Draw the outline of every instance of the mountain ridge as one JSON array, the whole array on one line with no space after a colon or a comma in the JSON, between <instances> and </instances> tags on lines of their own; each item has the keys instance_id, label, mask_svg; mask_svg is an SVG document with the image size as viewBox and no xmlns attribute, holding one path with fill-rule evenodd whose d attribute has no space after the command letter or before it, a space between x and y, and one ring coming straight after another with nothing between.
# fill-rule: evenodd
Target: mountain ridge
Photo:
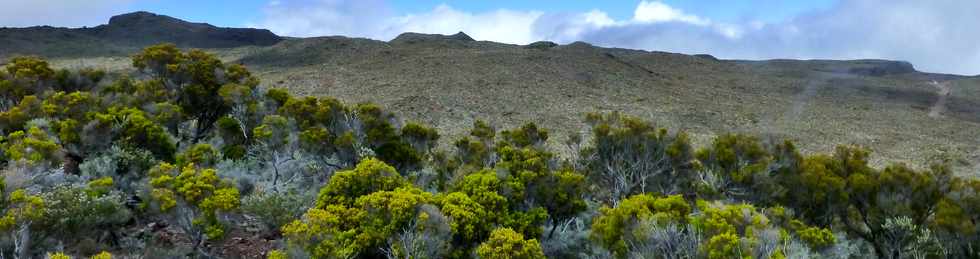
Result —
<instances>
[{"instance_id":1,"label":"mountain ridge","mask_svg":"<svg viewBox=\"0 0 980 259\"><path fill-rule=\"evenodd\" d=\"M223 28L204 23L194 23L168 16L142 11L112 16L108 23L93 27L70 28L64 27L40 26L17 28L0 28L0 56L28 55L47 56L98 56L117 55L135 51L147 46L165 42L172 43L184 48L230 48L246 46L269 46L279 42L282 38L266 29L240 28Z\"/></svg>"}]
</instances>

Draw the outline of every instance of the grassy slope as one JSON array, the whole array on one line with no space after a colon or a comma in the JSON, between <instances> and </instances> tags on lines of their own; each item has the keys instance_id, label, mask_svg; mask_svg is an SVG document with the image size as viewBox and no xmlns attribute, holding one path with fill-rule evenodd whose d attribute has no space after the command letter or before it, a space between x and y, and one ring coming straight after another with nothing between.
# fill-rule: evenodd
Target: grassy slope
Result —
<instances>
[{"instance_id":1,"label":"grassy slope","mask_svg":"<svg viewBox=\"0 0 980 259\"><path fill-rule=\"evenodd\" d=\"M266 87L286 87L296 94L338 97L348 102L377 102L410 119L437 125L451 140L465 133L474 119L486 119L500 126L509 127L532 121L556 131L551 144L558 148L568 134L584 134L583 114L592 111L620 111L650 119L665 127L690 131L702 144L715 134L726 132L745 132L798 140L807 152L828 152L839 142L866 145L876 149L876 160L898 160L921 166L941 158L952 158L960 165L973 167L980 155L980 116L974 107L980 107L978 79L956 81L946 117L930 118L927 111L937 98L929 80L957 78L921 73L880 77L861 76L845 73L848 67L867 65L858 61L776 61L764 62L720 61L679 54L598 48L579 43L543 50L496 43L434 40L411 44L336 37L287 40L270 47L250 47L215 50L223 59L245 63L261 77ZM125 67L125 60L106 60L105 67ZM72 64L78 60L66 59L55 63Z\"/></svg>"}]
</instances>

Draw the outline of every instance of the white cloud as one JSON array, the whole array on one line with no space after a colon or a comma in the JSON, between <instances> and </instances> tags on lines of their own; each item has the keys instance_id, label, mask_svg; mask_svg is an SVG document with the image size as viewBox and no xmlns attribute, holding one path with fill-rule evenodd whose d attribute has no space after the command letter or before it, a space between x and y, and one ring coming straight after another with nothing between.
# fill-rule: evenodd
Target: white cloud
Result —
<instances>
[{"instance_id":1,"label":"white cloud","mask_svg":"<svg viewBox=\"0 0 980 259\"><path fill-rule=\"evenodd\" d=\"M448 34L463 31L477 39L522 44L540 40L548 40L564 43L581 40L604 46L689 53L708 53L724 58L747 59L798 58L854 59L873 58L908 60L924 71L969 74L980 73L980 21L980 1L938 0L929 1L909 0L841 0L833 8L801 14L781 22L767 23L755 20L743 21L714 21L657 1L642 1L635 8L633 17L621 20L614 19L600 9L579 13L561 13L502 9L478 13L468 12L443 4L425 12L395 15L383 0L307 0L293 1L279 0L280 4L267 6L264 19L250 26L268 28L279 34L294 36L344 35L388 40L405 31Z\"/></svg>"},{"instance_id":2,"label":"white cloud","mask_svg":"<svg viewBox=\"0 0 980 259\"><path fill-rule=\"evenodd\" d=\"M267 28L281 35L304 37L335 35L344 35L374 38L380 38L387 29L387 25L382 21L392 16L392 12L381 0L360 0L356 1L338 0L308 0L288 1L274 0L269 2L263 11L266 18L256 23L248 23L247 27Z\"/></svg>"},{"instance_id":3,"label":"white cloud","mask_svg":"<svg viewBox=\"0 0 980 259\"><path fill-rule=\"evenodd\" d=\"M694 15L686 14L681 10L673 8L666 4L658 1L642 1L635 10L633 20L637 22L649 23L668 22L681 22L699 25L706 25L710 24L710 21Z\"/></svg>"},{"instance_id":4,"label":"white cloud","mask_svg":"<svg viewBox=\"0 0 980 259\"><path fill-rule=\"evenodd\" d=\"M0 0L0 26L9 27L24 27L40 25L47 25L65 27L71 27L92 26L104 24L110 16L125 12L129 6L134 0L87 0L83 1L71 0Z\"/></svg>"},{"instance_id":5,"label":"white cloud","mask_svg":"<svg viewBox=\"0 0 980 259\"><path fill-rule=\"evenodd\" d=\"M265 19L259 22L247 24L251 27L267 28L279 34L291 36L315 36L340 35L389 40L404 32L452 34L462 31L476 39L521 44L533 41L537 38L533 33L533 24L543 13L534 11L516 11L503 9L482 13L471 13L455 9L447 5L440 5L427 12L395 16L386 4L380 0L354 1L332 0L318 0L288 3L276 1L265 8Z\"/></svg>"},{"instance_id":6,"label":"white cloud","mask_svg":"<svg viewBox=\"0 0 980 259\"><path fill-rule=\"evenodd\" d=\"M476 14L460 11L446 5L439 5L432 11L420 14L412 14L394 18L386 33L389 38L403 32L417 32L447 34L452 34L462 31L478 40L489 40L507 43L524 44L534 41L538 38L533 32L532 24L541 16L542 12L526 12L507 10L503 9L484 13Z\"/></svg>"}]
</instances>

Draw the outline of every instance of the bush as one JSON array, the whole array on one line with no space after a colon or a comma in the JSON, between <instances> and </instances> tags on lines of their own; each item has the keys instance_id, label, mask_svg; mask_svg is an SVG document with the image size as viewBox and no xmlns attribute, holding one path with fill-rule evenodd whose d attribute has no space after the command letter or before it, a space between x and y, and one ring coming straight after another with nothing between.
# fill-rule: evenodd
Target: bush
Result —
<instances>
[{"instance_id":1,"label":"bush","mask_svg":"<svg viewBox=\"0 0 980 259\"><path fill-rule=\"evenodd\" d=\"M379 191L361 196L349 207L342 205L317 206L309 210L301 220L294 221L283 227L282 232L288 239L290 244L304 249L314 257L345 257L358 255L367 256L381 252L388 238L404 228L419 217L427 217L419 213L423 205L432 201L432 195L415 188L407 187L389 191Z\"/></svg>"},{"instance_id":2,"label":"bush","mask_svg":"<svg viewBox=\"0 0 980 259\"><path fill-rule=\"evenodd\" d=\"M115 233L130 220L131 213L125 206L125 197L120 193L111 191L111 178L106 178L110 181L96 180L87 187L60 186L40 195L47 207L43 216L37 223L40 229L39 236L53 237L67 244L72 244L86 237L101 238L107 233ZM97 240L101 243L113 242L116 240Z\"/></svg>"},{"instance_id":3,"label":"bush","mask_svg":"<svg viewBox=\"0 0 980 259\"><path fill-rule=\"evenodd\" d=\"M391 191L409 184L394 168L379 160L370 158L361 162L352 170L338 172L333 175L327 185L321 189L316 202L316 207L322 208L332 204L351 206L358 197L380 191Z\"/></svg>"},{"instance_id":4,"label":"bush","mask_svg":"<svg viewBox=\"0 0 980 259\"><path fill-rule=\"evenodd\" d=\"M537 258L545 258L544 254L538 241L534 239L527 240L520 234L508 228L498 228L492 232L489 239L481 244L476 250L477 255L481 258L520 258L524 259Z\"/></svg>"},{"instance_id":5,"label":"bush","mask_svg":"<svg viewBox=\"0 0 980 259\"><path fill-rule=\"evenodd\" d=\"M581 150L579 164L585 168L589 178L603 192L595 193L599 198L610 203L631 195L649 192L674 193L690 190L691 181L695 178L689 167L693 156L687 135L683 133L669 134L666 129L659 129L647 122L617 113L607 114L589 114L586 119L592 129L592 144Z\"/></svg>"},{"instance_id":6,"label":"bush","mask_svg":"<svg viewBox=\"0 0 980 259\"><path fill-rule=\"evenodd\" d=\"M628 252L630 242L640 238L635 235L634 228L642 222L652 222L656 224L679 223L685 223L687 215L691 212L691 208L681 196L671 196L663 198L657 198L650 195L635 195L621 201L615 208L605 207L601 208L598 216L594 219L592 227L592 238L619 257L625 257Z\"/></svg>"},{"instance_id":7,"label":"bush","mask_svg":"<svg viewBox=\"0 0 980 259\"><path fill-rule=\"evenodd\" d=\"M183 225L184 230L190 234L194 240L195 248L201 245L205 235L208 240L219 240L224 237L225 226L219 219L218 214L237 210L240 206L239 191L232 183L225 179L219 179L214 169L200 169L190 164L179 170L176 166L166 163L162 163L150 171L152 189L151 195L157 206L163 212L173 212L176 206L178 214L187 214L176 216L192 218L191 225Z\"/></svg>"},{"instance_id":8,"label":"bush","mask_svg":"<svg viewBox=\"0 0 980 259\"><path fill-rule=\"evenodd\" d=\"M313 204L312 197L307 197L303 195L289 192L280 193L270 192L259 192L246 197L242 201L241 208L244 213L258 218L268 230L275 232L279 231L281 227L302 216L305 211Z\"/></svg>"}]
</instances>

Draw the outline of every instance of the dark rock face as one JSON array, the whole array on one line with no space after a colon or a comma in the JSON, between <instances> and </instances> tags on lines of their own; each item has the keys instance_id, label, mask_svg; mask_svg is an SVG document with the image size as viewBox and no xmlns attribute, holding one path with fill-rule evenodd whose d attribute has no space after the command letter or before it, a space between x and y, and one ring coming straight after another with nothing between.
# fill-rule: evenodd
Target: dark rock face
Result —
<instances>
[{"instance_id":1,"label":"dark rock face","mask_svg":"<svg viewBox=\"0 0 980 259\"><path fill-rule=\"evenodd\" d=\"M123 41L146 45L164 42L171 42L183 47L206 48L215 48L234 47L250 45L268 46L280 42L281 38L268 30L260 29L232 28L222 28L204 23L191 23L171 17L144 12L136 12L112 17L108 24L89 29L82 29L83 32L101 38L109 39L115 41Z\"/></svg>"},{"instance_id":2,"label":"dark rock face","mask_svg":"<svg viewBox=\"0 0 980 259\"><path fill-rule=\"evenodd\" d=\"M559 46L556 43L548 41L538 41L525 46L525 48L532 49L545 50L553 48Z\"/></svg>"},{"instance_id":3,"label":"dark rock face","mask_svg":"<svg viewBox=\"0 0 980 259\"><path fill-rule=\"evenodd\" d=\"M462 32L457 33L453 35L430 34L416 33L409 32L407 33L403 33L398 36L389 42L395 44L413 44L427 42L474 42L475 40L466 34Z\"/></svg>"},{"instance_id":4,"label":"dark rock face","mask_svg":"<svg viewBox=\"0 0 980 259\"><path fill-rule=\"evenodd\" d=\"M711 55L707 54L697 54L692 56L696 57L713 61L718 61L720 60Z\"/></svg>"},{"instance_id":5,"label":"dark rock face","mask_svg":"<svg viewBox=\"0 0 980 259\"><path fill-rule=\"evenodd\" d=\"M0 57L16 55L64 56L87 55L117 55L121 53L129 53L150 45L167 42L175 44L183 48L223 48L245 46L268 46L281 42L282 38L267 30L242 28L223 28L204 23L193 23L167 16L144 12L136 12L112 17L107 24L91 28L61 28L46 26L40 26L24 28L0 28Z\"/></svg>"},{"instance_id":6,"label":"dark rock face","mask_svg":"<svg viewBox=\"0 0 980 259\"><path fill-rule=\"evenodd\" d=\"M856 67L849 69L849 73L868 76L882 76L904 74L916 72L915 68L911 63L903 61L868 61L866 65Z\"/></svg>"}]
</instances>

